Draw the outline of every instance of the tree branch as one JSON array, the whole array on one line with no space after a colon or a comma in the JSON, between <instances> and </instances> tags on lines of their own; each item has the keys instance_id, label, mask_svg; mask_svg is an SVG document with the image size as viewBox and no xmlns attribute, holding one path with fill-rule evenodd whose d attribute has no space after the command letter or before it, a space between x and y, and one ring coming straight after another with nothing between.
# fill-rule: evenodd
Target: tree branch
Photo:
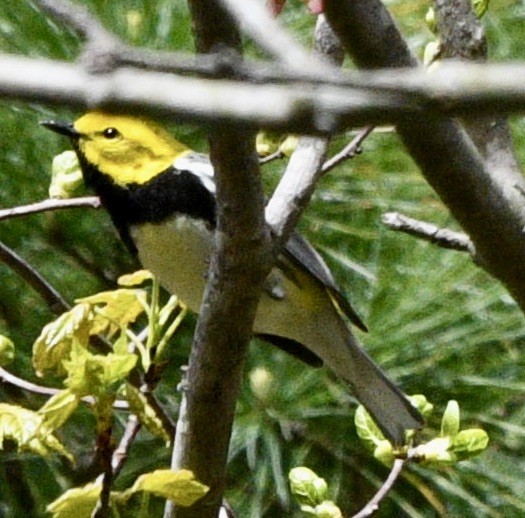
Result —
<instances>
[{"instance_id":1,"label":"tree branch","mask_svg":"<svg viewBox=\"0 0 525 518\"><path fill-rule=\"evenodd\" d=\"M440 39L442 51L442 57L446 59L450 58L486 63L488 55L488 47L483 26L473 11L473 3L469 0L436 0L437 28ZM506 120L499 116L494 116L481 115L464 121L465 127L484 159L488 169L499 176L521 174L519 164L513 148L509 128Z\"/></svg>"},{"instance_id":2,"label":"tree branch","mask_svg":"<svg viewBox=\"0 0 525 518\"><path fill-rule=\"evenodd\" d=\"M243 374L244 361L263 282L271 266L271 242L264 218L264 199L253 133L230 125L210 133L210 157L214 166L217 190L218 216L214 250L189 362L188 383L185 400L186 420L177 424L172 466L175 470L185 468L192 470L198 480L210 487L210 492L189 509L177 508L177 517L215 517L220 507L225 486L225 471L232 423ZM197 49L201 52L209 52L219 44L224 45L236 52L241 52L240 37L231 18L219 5L200 0L192 0L189 5L193 18ZM164 516L173 516L173 506L167 505Z\"/></svg>"},{"instance_id":3,"label":"tree branch","mask_svg":"<svg viewBox=\"0 0 525 518\"><path fill-rule=\"evenodd\" d=\"M475 261L477 261L475 248L472 242L466 234L438 227L437 225L428 222L417 220L395 212L390 212L382 215L381 220L388 228L399 231L424 240L436 245L442 248L454 250L468 253Z\"/></svg>"},{"instance_id":4,"label":"tree branch","mask_svg":"<svg viewBox=\"0 0 525 518\"><path fill-rule=\"evenodd\" d=\"M519 175L511 175L501 178L486 168L482 158L459 123L450 119L427 116L408 116L398 123L397 129L405 145L418 164L427 180L442 199L472 240L484 267L504 284L523 309L525 309L525 242L522 231L525 226L525 212L522 198L515 186L524 186L523 178ZM417 62L408 49L389 14L379 0L325 0L325 11L328 19L346 48L354 57L359 66L367 68L405 66L416 66ZM473 76L471 82L477 79Z\"/></svg>"},{"instance_id":5,"label":"tree branch","mask_svg":"<svg viewBox=\"0 0 525 518\"><path fill-rule=\"evenodd\" d=\"M400 475L407 462L409 461L410 457L404 459L396 458L388 477L381 487L374 496L361 511L355 514L352 518L365 518L372 515L378 510L380 502L385 498L392 488L397 479Z\"/></svg>"},{"instance_id":6,"label":"tree branch","mask_svg":"<svg viewBox=\"0 0 525 518\"><path fill-rule=\"evenodd\" d=\"M30 204L6 209L0 210L0 221L16 217L25 216L32 214L69 208L85 208L85 207L97 209L101 206L99 198L94 196L85 197L66 199L48 199Z\"/></svg>"},{"instance_id":7,"label":"tree branch","mask_svg":"<svg viewBox=\"0 0 525 518\"><path fill-rule=\"evenodd\" d=\"M21 257L0 241L0 260L6 264L23 278L36 292L42 296L53 313L60 314L70 309L70 305L62 296L43 276Z\"/></svg>"}]
</instances>

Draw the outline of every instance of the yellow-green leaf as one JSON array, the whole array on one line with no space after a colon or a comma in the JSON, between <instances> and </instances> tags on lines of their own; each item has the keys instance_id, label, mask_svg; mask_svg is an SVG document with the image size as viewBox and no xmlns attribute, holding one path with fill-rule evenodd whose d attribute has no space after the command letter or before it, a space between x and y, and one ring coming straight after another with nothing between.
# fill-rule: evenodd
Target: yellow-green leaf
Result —
<instances>
[{"instance_id":1,"label":"yellow-green leaf","mask_svg":"<svg viewBox=\"0 0 525 518\"><path fill-rule=\"evenodd\" d=\"M0 403L0 448L3 448L4 440L11 440L16 442L19 451L29 451L44 456L48 456L52 450L63 455L72 461L72 457L62 444L56 438L44 424L43 417L37 413L18 406Z\"/></svg>"},{"instance_id":2,"label":"yellow-green leaf","mask_svg":"<svg viewBox=\"0 0 525 518\"><path fill-rule=\"evenodd\" d=\"M424 417L429 417L433 410L434 406L427 399L424 395L420 394L417 394L408 396L407 397L414 407L415 406Z\"/></svg>"},{"instance_id":3,"label":"yellow-green leaf","mask_svg":"<svg viewBox=\"0 0 525 518\"><path fill-rule=\"evenodd\" d=\"M52 164L52 176L49 188L49 197L63 199L70 198L72 193L83 183L83 178L76 153L74 151L68 150L54 157Z\"/></svg>"},{"instance_id":4,"label":"yellow-green leaf","mask_svg":"<svg viewBox=\"0 0 525 518\"><path fill-rule=\"evenodd\" d=\"M118 382L122 382L133 368L137 361L137 357L131 353L123 354L119 354L111 353L107 355L96 355L79 346L74 343L69 360L64 361L64 366L68 374L64 383L71 391L79 397L83 397L90 394L99 396L107 393L112 390L117 390L115 386Z\"/></svg>"},{"instance_id":5,"label":"yellow-green leaf","mask_svg":"<svg viewBox=\"0 0 525 518\"><path fill-rule=\"evenodd\" d=\"M149 405L146 397L141 393L139 389L128 383L125 388L124 395L129 404L130 411L137 416L140 422L154 435L163 439L168 446L171 441L171 437L169 432L165 428L161 420L156 413L153 407Z\"/></svg>"},{"instance_id":6,"label":"yellow-green leaf","mask_svg":"<svg viewBox=\"0 0 525 518\"><path fill-rule=\"evenodd\" d=\"M319 518L343 518L341 511L337 505L333 501L325 500L320 504L315 507L315 516Z\"/></svg>"},{"instance_id":7,"label":"yellow-green leaf","mask_svg":"<svg viewBox=\"0 0 525 518\"><path fill-rule=\"evenodd\" d=\"M43 417L43 422L48 429L52 431L63 425L64 423L71 415L77 407L80 401L77 395L67 389L59 392L53 396L38 410L38 414Z\"/></svg>"},{"instance_id":8,"label":"yellow-green leaf","mask_svg":"<svg viewBox=\"0 0 525 518\"><path fill-rule=\"evenodd\" d=\"M95 334L101 333L107 331L111 334L119 329L127 327L131 323L146 309L146 291L137 289L119 289L115 290L103 292L77 300L79 302L98 307L90 333Z\"/></svg>"},{"instance_id":9,"label":"yellow-green leaf","mask_svg":"<svg viewBox=\"0 0 525 518\"><path fill-rule=\"evenodd\" d=\"M7 365L13 361L15 352L15 347L13 342L8 338L4 336L0 335L0 366L3 366Z\"/></svg>"},{"instance_id":10,"label":"yellow-green leaf","mask_svg":"<svg viewBox=\"0 0 525 518\"><path fill-rule=\"evenodd\" d=\"M139 285L145 282L153 279L153 276L149 270L138 270L138 271L120 276L117 281L120 286L130 287Z\"/></svg>"},{"instance_id":11,"label":"yellow-green leaf","mask_svg":"<svg viewBox=\"0 0 525 518\"><path fill-rule=\"evenodd\" d=\"M325 480L317 475L314 471L306 467L296 467L289 471L289 479L291 491L296 497L300 504L305 505L316 506L325 500L327 492L327 485Z\"/></svg>"},{"instance_id":12,"label":"yellow-green leaf","mask_svg":"<svg viewBox=\"0 0 525 518\"><path fill-rule=\"evenodd\" d=\"M263 157L273 153L277 151L281 142L283 139L282 135L271 132L262 131L257 134L256 139L256 151L258 155Z\"/></svg>"},{"instance_id":13,"label":"yellow-green leaf","mask_svg":"<svg viewBox=\"0 0 525 518\"><path fill-rule=\"evenodd\" d=\"M381 442L385 440L384 436L365 408L361 405L359 405L356 411L354 420L357 433L361 440L366 444L369 449L374 450Z\"/></svg>"},{"instance_id":14,"label":"yellow-green leaf","mask_svg":"<svg viewBox=\"0 0 525 518\"><path fill-rule=\"evenodd\" d=\"M483 429L467 429L456 434L452 440L451 449L457 456L460 461L477 455L487 448L489 440L488 434Z\"/></svg>"},{"instance_id":15,"label":"yellow-green leaf","mask_svg":"<svg viewBox=\"0 0 525 518\"><path fill-rule=\"evenodd\" d=\"M458 402L454 400L450 400L447 405L442 419L440 437L453 437L459 432L460 426L460 414Z\"/></svg>"},{"instance_id":16,"label":"yellow-green leaf","mask_svg":"<svg viewBox=\"0 0 525 518\"><path fill-rule=\"evenodd\" d=\"M160 497L172 500L177 505L186 507L190 506L207 493L209 489L208 487L195 480L193 473L188 470L182 470L176 471L164 469L142 475L138 478L133 486L122 494L123 498L128 498L134 493L140 491L146 491Z\"/></svg>"},{"instance_id":17,"label":"yellow-green leaf","mask_svg":"<svg viewBox=\"0 0 525 518\"><path fill-rule=\"evenodd\" d=\"M52 513L53 518L90 518L99 498L101 490L101 483L97 481L78 488L74 488L67 491L52 503L47 506L47 512Z\"/></svg>"},{"instance_id":18,"label":"yellow-green leaf","mask_svg":"<svg viewBox=\"0 0 525 518\"><path fill-rule=\"evenodd\" d=\"M63 360L69 358L73 341L87 348L89 338L90 316L90 306L87 304L78 304L69 311L63 314L54 321L45 326L33 346L33 364L38 375L42 375L45 371L54 370L59 374L65 374L62 364Z\"/></svg>"}]
</instances>

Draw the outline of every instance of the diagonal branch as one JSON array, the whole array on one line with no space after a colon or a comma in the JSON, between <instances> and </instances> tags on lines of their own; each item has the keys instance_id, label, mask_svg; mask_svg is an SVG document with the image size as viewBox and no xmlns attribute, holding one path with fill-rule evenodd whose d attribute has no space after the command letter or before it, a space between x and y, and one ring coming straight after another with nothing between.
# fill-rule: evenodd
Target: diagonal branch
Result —
<instances>
[{"instance_id":1,"label":"diagonal branch","mask_svg":"<svg viewBox=\"0 0 525 518\"><path fill-rule=\"evenodd\" d=\"M482 263L487 270L504 284L523 309L525 309L525 241L522 234L525 223L525 212L521 196L516 186L523 187L524 183L522 176L511 172L502 178L487 169L484 161L464 130L457 121L441 117L420 116L407 117L398 123L397 129L405 145L428 181L472 240ZM389 14L379 0L325 0L325 10L326 16L347 50L351 53L359 66L366 68L417 66L417 62L412 55Z\"/></svg>"}]
</instances>

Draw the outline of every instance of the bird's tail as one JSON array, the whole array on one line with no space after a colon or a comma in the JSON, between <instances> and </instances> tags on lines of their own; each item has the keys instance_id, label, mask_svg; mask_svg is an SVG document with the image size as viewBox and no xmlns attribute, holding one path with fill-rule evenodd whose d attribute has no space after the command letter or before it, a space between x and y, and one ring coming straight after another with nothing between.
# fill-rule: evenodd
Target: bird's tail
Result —
<instances>
[{"instance_id":1,"label":"bird's tail","mask_svg":"<svg viewBox=\"0 0 525 518\"><path fill-rule=\"evenodd\" d=\"M349 359L342 364L331 366L348 384L359 401L368 411L387 439L397 445L403 444L406 430L415 429L420 429L424 423L423 418L419 412L410 402L397 386L391 381L387 377L360 346L349 332L348 339Z\"/></svg>"}]
</instances>

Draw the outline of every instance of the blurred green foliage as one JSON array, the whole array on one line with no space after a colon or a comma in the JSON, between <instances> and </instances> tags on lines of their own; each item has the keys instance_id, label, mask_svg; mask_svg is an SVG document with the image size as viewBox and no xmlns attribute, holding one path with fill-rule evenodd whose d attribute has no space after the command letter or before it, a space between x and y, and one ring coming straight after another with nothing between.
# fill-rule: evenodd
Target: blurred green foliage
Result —
<instances>
[{"instance_id":1,"label":"blurred green foliage","mask_svg":"<svg viewBox=\"0 0 525 518\"><path fill-rule=\"evenodd\" d=\"M344 290L372 331L360 337L372 354L408 393L423 393L441 411L449 399L459 400L465 425L483 427L491 437L490 450L477 458L438 472L412 465L380 510L378 516L516 516L525 514L525 468L524 343L523 316L507 293L465 255L444 250L383 228L379 216L392 210L454 228L450 215L421 177L393 132L377 132L364 143L364 153L324 178L299 226L325 256ZM265 344L254 344L247 365L247 374L233 434L227 497L242 517L291 516L299 511L291 503L286 475L293 466L308 465L328 482L330 496L346 515L362 506L388 474L357 440L353 422L355 402L329 371L311 369ZM116 278L136 266L118 240L107 217L102 211L77 209L0 221L0 239L37 268L69 301L114 286ZM41 516L46 505L68 488L92 480L98 473L93 463L93 420L80 408L60 436L76 457L75 466L58 458L51 461L6 450L0 454L0 516ZM40 119L76 117L68 109L52 111L43 105L0 103L0 144L0 205L2 209L46 198L51 160L68 145L38 126ZM84 4L110 29L129 43L160 49L192 51L191 22L183 0L113 0L84 0ZM3 3L0 12L0 51L39 57L75 60L81 46L74 33L46 17L30 0ZM0 265L0 333L11 337L17 348L11 371L35 382L30 363L31 344L52 315L39 296L5 265ZM524 5L516 0L493 1L485 20L492 60L523 59L525 52ZM116 486L128 487L139 473L167 465L169 454L161 441L142 433ZM423 22L428 3L390 0L388 5L418 56L432 36ZM184 363L193 326L189 318L172 351L173 358L159 392L164 404L177 408L178 365ZM307 46L315 22L299 1L289 1L281 20ZM1 399L35 408L44 400L5 384L0 387ZM205 149L205 135L199 127L173 128L181 139L200 150ZM512 121L518 155L525 160L525 123ZM268 185L275 184L284 164L274 163L263 168ZM345 145L351 134L335 137L333 152ZM428 423L438 431L439 421Z\"/></svg>"}]
</instances>

